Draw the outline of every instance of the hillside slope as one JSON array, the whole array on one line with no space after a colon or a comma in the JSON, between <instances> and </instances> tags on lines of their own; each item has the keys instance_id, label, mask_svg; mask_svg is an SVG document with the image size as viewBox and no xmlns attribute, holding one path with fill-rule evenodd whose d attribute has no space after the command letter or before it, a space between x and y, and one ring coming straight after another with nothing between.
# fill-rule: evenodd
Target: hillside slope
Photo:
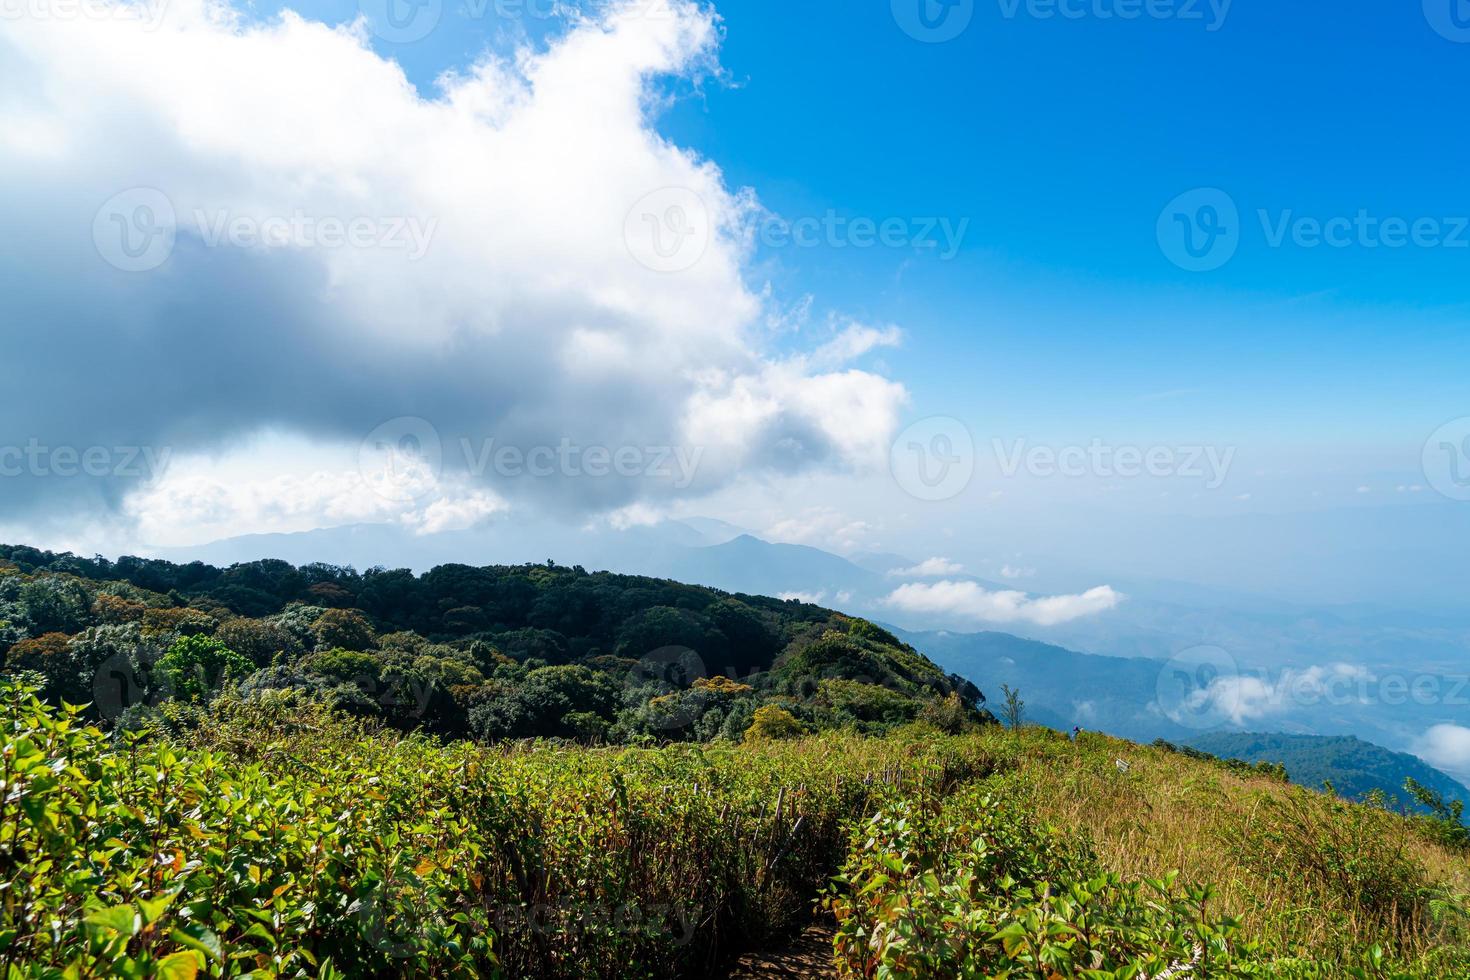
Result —
<instances>
[{"instance_id":1,"label":"hillside slope","mask_svg":"<svg viewBox=\"0 0 1470 980\"><path fill-rule=\"evenodd\" d=\"M1470 789L1412 755L1392 751L1353 737L1329 737L1285 734L1217 733L1190 738L1186 745L1222 758L1284 764L1293 783L1320 790L1327 781L1344 798L1361 801L1374 791L1380 791L1397 806L1419 809L1417 802L1403 788L1410 777L1450 801L1470 802Z\"/></svg>"},{"instance_id":2,"label":"hillside slope","mask_svg":"<svg viewBox=\"0 0 1470 980\"><path fill-rule=\"evenodd\" d=\"M980 690L872 623L809 604L719 591L665 580L547 565L473 567L448 564L423 573L256 560L227 568L128 558L113 562L0 545L0 650L7 672L32 672L49 701L92 704L95 717L139 723L168 702L199 703L228 688L298 690L401 729L486 740L553 737L595 742L738 739L759 719L803 731L842 726L875 732L924 717L954 728L988 721Z\"/></svg>"},{"instance_id":3,"label":"hillside slope","mask_svg":"<svg viewBox=\"0 0 1470 980\"><path fill-rule=\"evenodd\" d=\"M2 853L16 869L0 912L3 954L14 976L83 976L498 977L508 980L679 980L723 975L723 965L749 950L783 949L822 906L834 976L950 980L995 976L1120 980L1139 977L1442 978L1470 975L1464 841L1450 844L1431 823L1348 803L1203 760L1088 734L1073 742L1045 730L990 727L955 737L918 724L875 738L841 733L635 750L542 745L504 749L382 732L280 691L220 698L186 730L121 741L0 683L0 720L8 790Z\"/></svg>"}]
</instances>

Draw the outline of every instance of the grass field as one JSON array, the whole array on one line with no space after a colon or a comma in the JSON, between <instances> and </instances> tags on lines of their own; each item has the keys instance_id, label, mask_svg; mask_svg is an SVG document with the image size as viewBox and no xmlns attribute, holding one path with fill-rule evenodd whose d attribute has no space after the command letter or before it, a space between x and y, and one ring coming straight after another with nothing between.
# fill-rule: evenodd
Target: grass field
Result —
<instances>
[{"instance_id":1,"label":"grass field","mask_svg":"<svg viewBox=\"0 0 1470 980\"><path fill-rule=\"evenodd\" d=\"M5 691L0 850L5 885L0 958L14 976L335 976L694 977L715 974L733 954L775 942L820 916L836 922L833 968L848 977L1470 976L1463 907L1470 884L1465 854L1446 848L1436 826L1154 749L1085 734L1076 744L1049 731L987 729L955 737L914 726L880 739L835 733L801 739L621 750L530 744L496 749L372 731L282 694L246 703L227 699L182 736L117 740L12 688Z\"/></svg>"}]
</instances>

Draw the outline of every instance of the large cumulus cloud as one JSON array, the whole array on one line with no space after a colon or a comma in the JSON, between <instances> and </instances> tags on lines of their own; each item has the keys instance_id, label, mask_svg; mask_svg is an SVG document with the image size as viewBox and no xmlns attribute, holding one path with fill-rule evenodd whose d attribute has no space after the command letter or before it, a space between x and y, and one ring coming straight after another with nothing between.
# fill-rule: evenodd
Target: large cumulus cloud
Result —
<instances>
[{"instance_id":1,"label":"large cumulus cloud","mask_svg":"<svg viewBox=\"0 0 1470 980\"><path fill-rule=\"evenodd\" d=\"M446 446L438 488L459 487L439 512L485 512L520 494L572 511L606 510L666 494L709 490L751 470L868 465L881 458L905 393L901 386L846 361L893 337L855 324L810 356L769 351L761 284L748 282L748 225L754 192L728 186L718 165L661 138L650 119L660 79L708 73L715 58L720 26L711 10L676 1L651 18L633 4L576 24L546 49L483 61L445 77L427 99L367 43L363 27L334 28L289 14L262 24L200 0L172 0L158 24L122 17L0 19L0 210L8 219L0 247L0 382L7 393L0 446L161 447L192 463L189 488L209 485L208 464L266 430L324 446L352 447L387 418L430 419ZM680 488L661 478L514 481L458 472L460 443L696 446L702 454L696 477ZM141 489L133 472L66 481L31 469L0 481L0 499L12 519L102 506L127 514L129 494L170 500L167 477ZM127 222L160 194L177 221L174 245L157 269L120 270L106 238L117 194ZM217 235L232 223L257 230L292 217L310 222L367 220L384 236L405 225L427 234L424 248L325 246L296 232L268 241ZM648 262L650 241L675 208L702 238L694 261ZM361 489L306 476L279 485L350 497Z\"/></svg>"}]
</instances>

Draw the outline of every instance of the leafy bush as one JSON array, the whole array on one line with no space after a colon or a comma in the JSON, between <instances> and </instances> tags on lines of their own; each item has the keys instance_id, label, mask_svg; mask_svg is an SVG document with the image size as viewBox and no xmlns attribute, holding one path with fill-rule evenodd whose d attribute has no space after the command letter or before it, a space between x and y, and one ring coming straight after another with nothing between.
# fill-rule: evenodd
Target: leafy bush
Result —
<instances>
[{"instance_id":1,"label":"leafy bush","mask_svg":"<svg viewBox=\"0 0 1470 980\"><path fill-rule=\"evenodd\" d=\"M1462 801L1448 801L1440 794L1411 777L1406 780L1405 789L1428 813L1422 820L1431 828L1432 834L1444 845L1460 851L1470 851L1470 827L1466 827L1464 813L1465 807Z\"/></svg>"},{"instance_id":2,"label":"leafy bush","mask_svg":"<svg viewBox=\"0 0 1470 980\"><path fill-rule=\"evenodd\" d=\"M756 709L750 726L743 735L747 741L777 740L797 737L804 733L804 727L792 713L775 705L767 705Z\"/></svg>"},{"instance_id":3,"label":"leafy bush","mask_svg":"<svg viewBox=\"0 0 1470 980\"><path fill-rule=\"evenodd\" d=\"M852 851L826 902L839 921L836 942L840 976L924 980L1017 976L1102 978L1148 976L1243 976L1234 920L1211 916L1209 888L1179 889L1173 877L1137 884L1103 871L1088 851L1070 843L981 788L961 794L933 813L906 801L873 817L854 834Z\"/></svg>"},{"instance_id":4,"label":"leafy bush","mask_svg":"<svg viewBox=\"0 0 1470 980\"><path fill-rule=\"evenodd\" d=\"M155 669L165 689L180 701L193 702L208 700L223 689L230 681L244 678L254 670L254 664L216 639L194 635L179 638L158 661Z\"/></svg>"}]
</instances>

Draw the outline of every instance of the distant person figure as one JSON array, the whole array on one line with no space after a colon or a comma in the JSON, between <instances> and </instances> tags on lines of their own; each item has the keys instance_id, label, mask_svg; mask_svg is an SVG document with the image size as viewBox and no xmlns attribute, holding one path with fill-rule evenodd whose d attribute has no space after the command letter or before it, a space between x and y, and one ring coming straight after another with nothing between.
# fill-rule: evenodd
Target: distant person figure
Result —
<instances>
[{"instance_id":1,"label":"distant person figure","mask_svg":"<svg viewBox=\"0 0 1470 980\"><path fill-rule=\"evenodd\" d=\"M1070 736L1072 741L1076 742L1080 736L1081 732L1080 726L1074 726Z\"/></svg>"}]
</instances>

